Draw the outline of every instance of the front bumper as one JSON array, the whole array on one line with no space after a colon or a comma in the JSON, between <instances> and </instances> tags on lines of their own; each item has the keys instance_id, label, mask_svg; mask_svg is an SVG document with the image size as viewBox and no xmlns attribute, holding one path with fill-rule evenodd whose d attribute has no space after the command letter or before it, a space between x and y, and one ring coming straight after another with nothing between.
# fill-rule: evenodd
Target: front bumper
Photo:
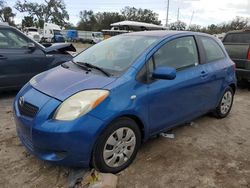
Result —
<instances>
[{"instance_id":1,"label":"front bumper","mask_svg":"<svg viewBox=\"0 0 250 188\"><path fill-rule=\"evenodd\" d=\"M62 165L82 167L88 167L90 163L92 150L94 144L104 125L103 121L90 115L86 115L74 121L57 121L51 119L51 115L60 104L61 102L53 98L47 96L30 87L27 91L21 92L18 94L14 102L14 114L18 136L23 144L29 151L40 159ZM20 96L23 96L29 103L38 104L39 111L34 119L21 115L18 106L18 100ZM39 97L39 102L35 103L35 100Z\"/></svg>"},{"instance_id":2,"label":"front bumper","mask_svg":"<svg viewBox=\"0 0 250 188\"><path fill-rule=\"evenodd\" d=\"M237 79L240 80L244 80L242 79L250 81L250 70L246 69L242 69L238 68L236 70Z\"/></svg>"}]
</instances>

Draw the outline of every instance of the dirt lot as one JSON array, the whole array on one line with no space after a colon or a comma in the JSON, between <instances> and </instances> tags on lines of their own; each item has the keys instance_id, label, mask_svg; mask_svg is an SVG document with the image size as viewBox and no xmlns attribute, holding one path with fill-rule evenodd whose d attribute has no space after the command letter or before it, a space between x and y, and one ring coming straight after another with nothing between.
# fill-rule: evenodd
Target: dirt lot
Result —
<instances>
[{"instance_id":1,"label":"dirt lot","mask_svg":"<svg viewBox=\"0 0 250 188\"><path fill-rule=\"evenodd\" d=\"M91 46L92 46L92 44L86 43L72 43L76 49L77 53L78 53Z\"/></svg>"},{"instance_id":2,"label":"dirt lot","mask_svg":"<svg viewBox=\"0 0 250 188\"><path fill-rule=\"evenodd\" d=\"M205 116L195 120L193 126L183 126L174 130L176 139L169 139L161 137L152 139L143 145L139 152L135 161L129 168L119 174L119 187L164 187L179 188L188 187L192 188L199 187L220 187L231 188L250 187L250 92L246 89L241 89L237 92L233 109L229 117L223 120L219 120L209 116ZM73 172L73 169L55 166L46 163L39 160L28 154L20 143L16 135L11 106L15 93L4 93L0 95L0 187L26 187L43 187L47 188L54 187L67 187L69 174Z\"/></svg>"}]
</instances>

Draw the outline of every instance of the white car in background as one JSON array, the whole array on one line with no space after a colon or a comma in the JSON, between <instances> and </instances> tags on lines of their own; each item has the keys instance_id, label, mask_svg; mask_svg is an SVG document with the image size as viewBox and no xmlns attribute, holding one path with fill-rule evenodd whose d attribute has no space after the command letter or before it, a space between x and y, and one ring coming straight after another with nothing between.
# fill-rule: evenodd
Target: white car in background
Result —
<instances>
[{"instance_id":1,"label":"white car in background","mask_svg":"<svg viewBox=\"0 0 250 188\"><path fill-rule=\"evenodd\" d=\"M37 42L40 42L41 38L40 34L39 33L37 28L33 27L27 27L25 28L24 29L24 33L29 37Z\"/></svg>"}]
</instances>

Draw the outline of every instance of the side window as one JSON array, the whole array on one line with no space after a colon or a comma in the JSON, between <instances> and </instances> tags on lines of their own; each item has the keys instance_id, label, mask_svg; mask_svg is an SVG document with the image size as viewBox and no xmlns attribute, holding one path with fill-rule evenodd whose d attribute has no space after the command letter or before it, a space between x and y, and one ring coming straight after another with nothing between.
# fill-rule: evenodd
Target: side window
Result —
<instances>
[{"instance_id":1,"label":"side window","mask_svg":"<svg viewBox=\"0 0 250 188\"><path fill-rule=\"evenodd\" d=\"M15 32L11 30L3 29L4 30L0 30L0 49L3 48L20 48L27 47L28 45L28 40L24 37L20 35L21 34Z\"/></svg>"},{"instance_id":2,"label":"side window","mask_svg":"<svg viewBox=\"0 0 250 188\"><path fill-rule=\"evenodd\" d=\"M207 62L209 62L219 60L225 58L225 56L222 49L221 48L218 43L214 40L208 37L200 37L202 43L206 54L206 58Z\"/></svg>"},{"instance_id":3,"label":"side window","mask_svg":"<svg viewBox=\"0 0 250 188\"><path fill-rule=\"evenodd\" d=\"M153 56L155 64L155 67L166 66L172 67L177 69L178 70L186 68L198 64L199 60L198 59L198 54L196 44L194 39L191 35L190 37L184 37L173 40L169 42L168 42L157 51Z\"/></svg>"}]
</instances>

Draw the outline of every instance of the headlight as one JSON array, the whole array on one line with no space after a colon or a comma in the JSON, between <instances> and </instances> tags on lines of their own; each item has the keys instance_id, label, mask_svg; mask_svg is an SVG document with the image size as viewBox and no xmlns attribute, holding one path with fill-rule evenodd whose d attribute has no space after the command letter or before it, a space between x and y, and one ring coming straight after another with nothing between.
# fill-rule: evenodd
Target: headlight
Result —
<instances>
[{"instance_id":1,"label":"headlight","mask_svg":"<svg viewBox=\"0 0 250 188\"><path fill-rule=\"evenodd\" d=\"M87 113L91 110L93 109L99 104L109 95L109 91L105 90L86 90L78 93L72 96L67 99L60 105L56 111L53 119L58 120L63 120L68 121L73 120Z\"/></svg>"}]
</instances>

